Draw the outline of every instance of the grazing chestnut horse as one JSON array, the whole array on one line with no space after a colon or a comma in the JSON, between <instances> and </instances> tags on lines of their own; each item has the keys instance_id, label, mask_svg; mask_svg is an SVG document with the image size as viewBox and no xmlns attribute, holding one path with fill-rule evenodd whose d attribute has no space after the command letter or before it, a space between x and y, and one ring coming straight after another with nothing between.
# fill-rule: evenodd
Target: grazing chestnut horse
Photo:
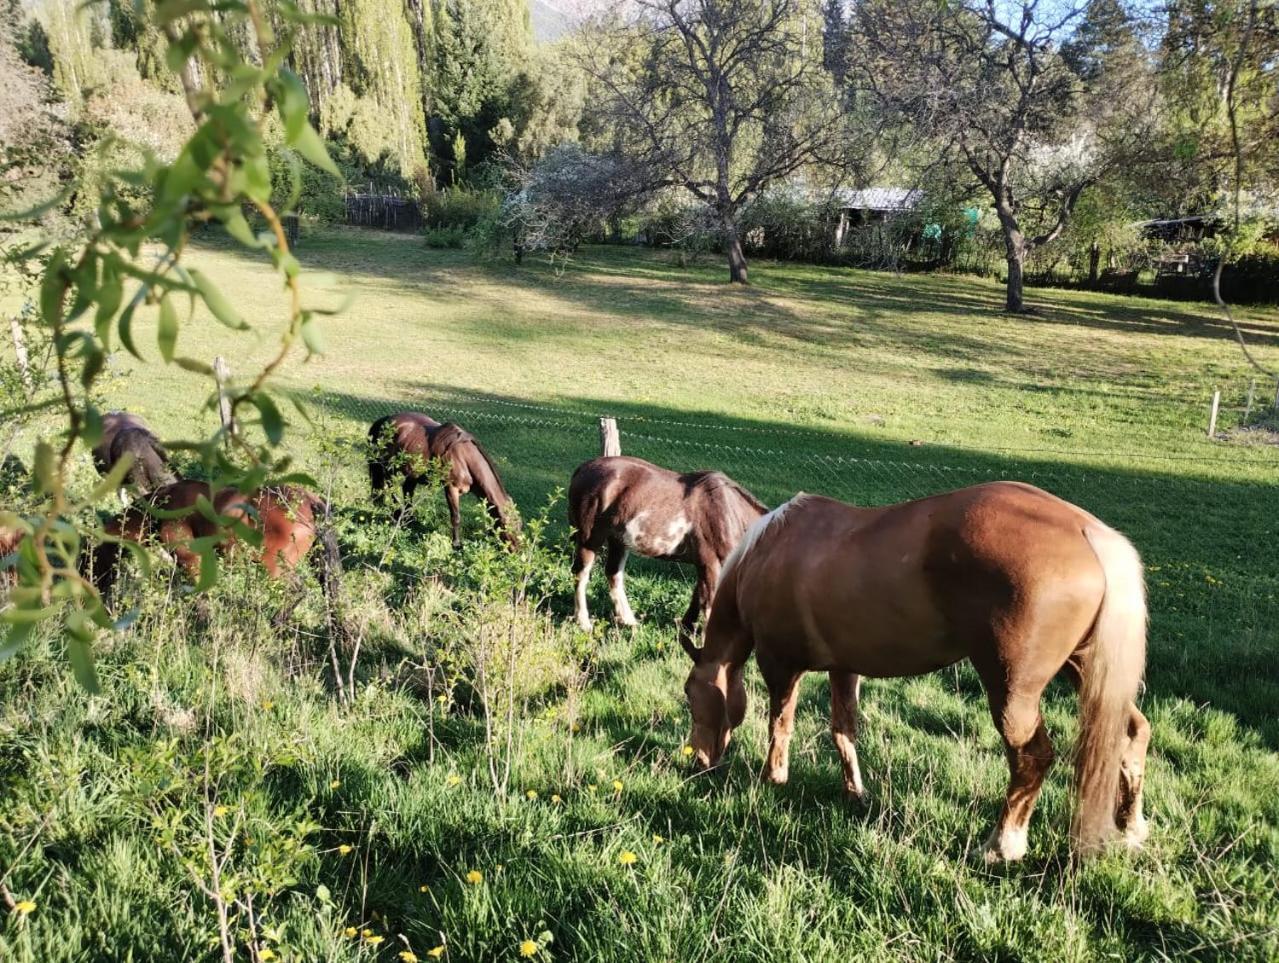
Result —
<instances>
[{"instance_id":1,"label":"grazing chestnut horse","mask_svg":"<svg viewBox=\"0 0 1279 963\"><path fill-rule=\"evenodd\" d=\"M24 535L24 531L16 527L0 525L0 589L16 582L17 572L9 557L15 555Z\"/></svg>"},{"instance_id":2,"label":"grazing chestnut horse","mask_svg":"<svg viewBox=\"0 0 1279 963\"><path fill-rule=\"evenodd\" d=\"M422 413L408 411L386 416L374 422L369 429L370 451L368 469L375 504L384 505L387 484L399 477L406 502L427 475L429 461L439 459L445 467L444 489L452 524L452 542L454 549L461 549L460 498L470 491L485 503L502 536L513 549L519 545L520 520L513 501L504 487L494 464L474 436L454 423L441 423Z\"/></svg>"},{"instance_id":3,"label":"grazing chestnut horse","mask_svg":"<svg viewBox=\"0 0 1279 963\"><path fill-rule=\"evenodd\" d=\"M237 543L235 528L239 524L262 531L262 564L269 578L281 578L293 572L318 539L323 544L317 564L331 611L337 611L341 561L335 534L323 521L328 507L322 499L298 485L261 489L247 496L227 487L211 496L210 486L204 481L183 480L154 491L145 502L135 504L104 526L108 536L137 543L153 536L171 551L180 567L194 580L200 574L201 557L188 543L211 536L222 536L218 551L225 552ZM93 579L103 597L109 595L115 582L121 548L117 541L100 543L93 551ZM214 522L195 507L202 496L225 523ZM148 512L148 506L168 513L185 511L180 517L159 519Z\"/></svg>"},{"instance_id":4,"label":"grazing chestnut horse","mask_svg":"<svg viewBox=\"0 0 1279 963\"><path fill-rule=\"evenodd\" d=\"M1130 846L1140 845L1148 831L1142 812L1142 784L1150 727L1134 702L1145 664L1146 610L1142 563L1126 538L1088 513L1037 488L1017 482L994 482L883 508L856 508L824 497L799 495L754 525L727 562L700 651L689 648L695 662L685 687L692 715L692 745L702 766L716 765L746 710L742 666L753 649L770 695L771 740L763 777L784 784L799 680L807 670L830 673L833 735L843 763L845 790L856 797L863 791L855 747L860 676L897 677L924 674L968 657L985 686L991 712L1005 746L1011 777L1006 800L985 852L989 861L1020 859L1027 849L1027 825L1054 753L1040 713L1040 696L1051 678L1063 672L1079 689L1080 737L1077 749L1075 843L1082 852L1094 851L1119 832Z\"/></svg>"},{"instance_id":5,"label":"grazing chestnut horse","mask_svg":"<svg viewBox=\"0 0 1279 963\"><path fill-rule=\"evenodd\" d=\"M145 494L176 481L176 477L169 467L167 453L156 436L139 417L122 411L103 414L103 433L98 443L92 450L93 460L100 474L106 475L126 454L132 456L133 461L126 478L140 493Z\"/></svg>"},{"instance_id":6,"label":"grazing chestnut horse","mask_svg":"<svg viewBox=\"0 0 1279 963\"><path fill-rule=\"evenodd\" d=\"M569 519L575 531L576 616L580 627L589 632L591 624L585 595L596 555L607 546L605 568L616 618L625 626L638 624L625 592L624 570L629 550L644 556L694 564L698 570L698 583L680 625L681 639L692 635L701 611L710 608L722 564L751 524L767 512L767 507L736 482L720 472L707 471L679 474L634 457L610 456L586 461L574 472L568 491Z\"/></svg>"}]
</instances>

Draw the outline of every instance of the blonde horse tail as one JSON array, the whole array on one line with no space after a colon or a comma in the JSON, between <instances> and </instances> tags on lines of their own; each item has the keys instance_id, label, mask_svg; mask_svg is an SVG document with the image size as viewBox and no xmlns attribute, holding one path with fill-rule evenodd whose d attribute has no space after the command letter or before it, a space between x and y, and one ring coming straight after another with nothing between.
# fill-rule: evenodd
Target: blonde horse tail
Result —
<instances>
[{"instance_id":1,"label":"blonde horse tail","mask_svg":"<svg viewBox=\"0 0 1279 963\"><path fill-rule=\"evenodd\" d=\"M1083 853L1097 851L1116 831L1115 820L1121 761L1131 704L1135 700L1145 667L1147 614L1143 567L1137 551L1124 536L1097 521L1085 526L1083 533L1104 571L1106 588L1083 661L1079 691L1080 733L1076 753L1075 781L1078 800L1072 830L1076 848Z\"/></svg>"}]
</instances>

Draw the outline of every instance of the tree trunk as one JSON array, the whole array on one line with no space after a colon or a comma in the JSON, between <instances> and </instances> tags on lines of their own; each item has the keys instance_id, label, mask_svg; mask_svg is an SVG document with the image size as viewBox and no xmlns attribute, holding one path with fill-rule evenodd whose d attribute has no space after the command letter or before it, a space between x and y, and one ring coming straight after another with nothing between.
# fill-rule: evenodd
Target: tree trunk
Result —
<instances>
[{"instance_id":1,"label":"tree trunk","mask_svg":"<svg viewBox=\"0 0 1279 963\"><path fill-rule=\"evenodd\" d=\"M1099 265L1101 254L1100 244L1094 241L1090 248L1089 257L1089 283L1093 285L1097 283L1099 275Z\"/></svg>"},{"instance_id":2,"label":"tree trunk","mask_svg":"<svg viewBox=\"0 0 1279 963\"><path fill-rule=\"evenodd\" d=\"M724 220L724 237L728 255L730 275L730 282L744 285L748 284L748 277L747 264L741 241L740 231L733 217L728 215Z\"/></svg>"},{"instance_id":3,"label":"tree trunk","mask_svg":"<svg viewBox=\"0 0 1279 963\"><path fill-rule=\"evenodd\" d=\"M1026 310L1024 300L1024 261L1027 250L1027 244L1014 215L1009 211L1001 210L997 207L1004 235L1008 270L1006 304L1006 311L1020 313Z\"/></svg>"}]
</instances>

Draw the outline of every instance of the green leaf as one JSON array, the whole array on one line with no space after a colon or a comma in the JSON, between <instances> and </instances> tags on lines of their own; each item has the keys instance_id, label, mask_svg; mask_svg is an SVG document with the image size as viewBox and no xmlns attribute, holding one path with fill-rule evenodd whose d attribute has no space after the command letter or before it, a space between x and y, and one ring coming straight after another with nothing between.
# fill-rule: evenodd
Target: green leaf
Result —
<instances>
[{"instance_id":1,"label":"green leaf","mask_svg":"<svg viewBox=\"0 0 1279 963\"><path fill-rule=\"evenodd\" d=\"M305 89L299 78L291 70L281 69L278 76L277 103L281 117L285 125L286 141L291 147L308 124L309 99Z\"/></svg>"},{"instance_id":2,"label":"green leaf","mask_svg":"<svg viewBox=\"0 0 1279 963\"><path fill-rule=\"evenodd\" d=\"M102 280L98 293L94 324L96 334L106 350L110 350L110 335L111 323L120 307L123 297L123 284L118 272L107 264L104 268Z\"/></svg>"},{"instance_id":3,"label":"green leaf","mask_svg":"<svg viewBox=\"0 0 1279 963\"><path fill-rule=\"evenodd\" d=\"M304 343L311 354L322 355L326 353L324 344L318 324L308 319L301 324L301 333Z\"/></svg>"},{"instance_id":4,"label":"green leaf","mask_svg":"<svg viewBox=\"0 0 1279 963\"><path fill-rule=\"evenodd\" d=\"M194 590L198 593L205 592L214 586L218 579L218 560L216 550L210 547L200 552L200 573Z\"/></svg>"},{"instance_id":5,"label":"green leaf","mask_svg":"<svg viewBox=\"0 0 1279 963\"><path fill-rule=\"evenodd\" d=\"M121 315L117 326L121 342L126 349L131 354L140 361L144 361L133 341L131 327L134 314L138 301L136 300L129 304Z\"/></svg>"},{"instance_id":6,"label":"green leaf","mask_svg":"<svg viewBox=\"0 0 1279 963\"><path fill-rule=\"evenodd\" d=\"M253 396L251 400L260 413L264 432L271 444L278 445L283 437L284 422L278 408L269 396L260 393Z\"/></svg>"},{"instance_id":7,"label":"green leaf","mask_svg":"<svg viewBox=\"0 0 1279 963\"><path fill-rule=\"evenodd\" d=\"M40 297L41 315L46 324L51 327L60 321L62 305L66 291L65 280L62 276L66 261L66 253L61 247L53 252L42 279Z\"/></svg>"},{"instance_id":8,"label":"green leaf","mask_svg":"<svg viewBox=\"0 0 1279 963\"><path fill-rule=\"evenodd\" d=\"M22 622L14 621L9 622L7 630L0 642L0 664L6 662L24 648L30 639L39 620ZM51 615L52 610L48 610Z\"/></svg>"},{"instance_id":9,"label":"green leaf","mask_svg":"<svg viewBox=\"0 0 1279 963\"><path fill-rule=\"evenodd\" d=\"M100 688L93 662L91 645L93 633L83 613L77 611L70 614L67 621L67 651L74 675L83 688L91 694L100 693Z\"/></svg>"},{"instance_id":10,"label":"green leaf","mask_svg":"<svg viewBox=\"0 0 1279 963\"><path fill-rule=\"evenodd\" d=\"M53 448L48 442L41 440L37 445L34 453L33 474L40 492L44 494L51 494L57 486L57 475Z\"/></svg>"},{"instance_id":11,"label":"green leaf","mask_svg":"<svg viewBox=\"0 0 1279 963\"><path fill-rule=\"evenodd\" d=\"M199 360L183 356L176 356L173 362L183 369L201 375L213 377L213 368L208 364Z\"/></svg>"},{"instance_id":12,"label":"green leaf","mask_svg":"<svg viewBox=\"0 0 1279 963\"><path fill-rule=\"evenodd\" d=\"M132 453L127 453L118 460L109 471L94 488L91 495L91 501L96 502L119 488L128 472L134 463L134 457Z\"/></svg>"},{"instance_id":13,"label":"green leaf","mask_svg":"<svg viewBox=\"0 0 1279 963\"><path fill-rule=\"evenodd\" d=\"M219 322L234 330L248 330L250 326L203 272L193 268L189 272L191 278L207 306Z\"/></svg>"},{"instance_id":14,"label":"green leaf","mask_svg":"<svg viewBox=\"0 0 1279 963\"><path fill-rule=\"evenodd\" d=\"M308 121L297 136L288 143L305 159L313 165L331 174L342 181L342 174L330 156L322 139Z\"/></svg>"},{"instance_id":15,"label":"green leaf","mask_svg":"<svg viewBox=\"0 0 1279 963\"><path fill-rule=\"evenodd\" d=\"M177 312L170 295L166 295L161 299L157 335L158 346L162 357L168 364L173 361L179 325Z\"/></svg>"}]
</instances>

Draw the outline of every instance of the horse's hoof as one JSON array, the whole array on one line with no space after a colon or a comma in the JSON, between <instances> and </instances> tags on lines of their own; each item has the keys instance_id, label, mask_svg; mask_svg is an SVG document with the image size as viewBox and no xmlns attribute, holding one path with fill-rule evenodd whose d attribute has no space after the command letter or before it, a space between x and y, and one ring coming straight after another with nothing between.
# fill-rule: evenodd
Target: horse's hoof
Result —
<instances>
[{"instance_id":1,"label":"horse's hoof","mask_svg":"<svg viewBox=\"0 0 1279 963\"><path fill-rule=\"evenodd\" d=\"M866 801L867 797L864 787L852 785L845 783L844 788L844 794L851 802L861 803Z\"/></svg>"},{"instance_id":2,"label":"horse's hoof","mask_svg":"<svg viewBox=\"0 0 1279 963\"><path fill-rule=\"evenodd\" d=\"M577 619L577 627L582 631L589 634L592 630L592 622L588 619Z\"/></svg>"},{"instance_id":3,"label":"horse's hoof","mask_svg":"<svg viewBox=\"0 0 1279 963\"><path fill-rule=\"evenodd\" d=\"M984 860L987 865L995 865L1020 861L1027 853L1027 834L1025 828L1019 830L1011 829L1000 832L997 828L991 835L986 844L984 852Z\"/></svg>"},{"instance_id":4,"label":"horse's hoof","mask_svg":"<svg viewBox=\"0 0 1279 963\"><path fill-rule=\"evenodd\" d=\"M1122 840L1125 846L1131 850L1138 850L1142 848L1149 835L1149 825L1143 817L1129 824L1123 831Z\"/></svg>"},{"instance_id":5,"label":"horse's hoof","mask_svg":"<svg viewBox=\"0 0 1279 963\"><path fill-rule=\"evenodd\" d=\"M764 781L777 786L785 785L788 781L789 773L788 767L779 767L765 771L763 775Z\"/></svg>"}]
</instances>

